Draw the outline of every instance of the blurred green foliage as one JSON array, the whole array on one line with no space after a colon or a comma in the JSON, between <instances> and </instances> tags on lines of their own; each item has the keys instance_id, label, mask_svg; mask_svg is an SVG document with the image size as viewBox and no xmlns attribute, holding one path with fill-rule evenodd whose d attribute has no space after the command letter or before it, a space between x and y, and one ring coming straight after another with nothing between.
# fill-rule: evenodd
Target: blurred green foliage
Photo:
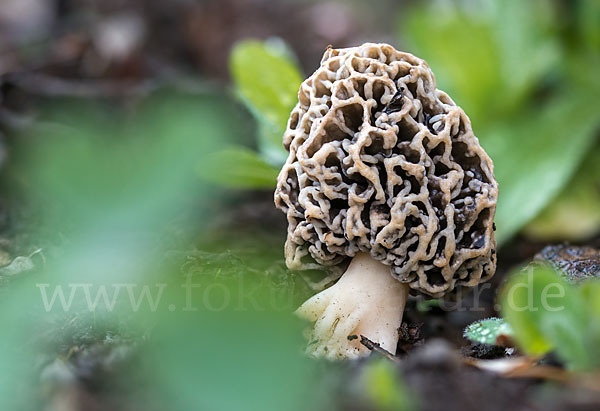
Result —
<instances>
[{"instance_id":1,"label":"blurred green foliage","mask_svg":"<svg viewBox=\"0 0 600 411\"><path fill-rule=\"evenodd\" d=\"M587 154L586 158L579 168L575 176L559 196L553 201L525 228L525 232L528 236L542 241L547 240L570 240L575 241L591 237L600 230L600 145Z\"/></svg>"},{"instance_id":2,"label":"blurred green foliage","mask_svg":"<svg viewBox=\"0 0 600 411\"><path fill-rule=\"evenodd\" d=\"M241 41L231 50L230 67L236 91L257 119L259 127L259 149L266 161L275 166L281 166L288 155L282 147L282 136L285 130L290 113L297 102L298 91L302 80L302 76L290 50L279 40L274 39L263 42L254 40Z\"/></svg>"},{"instance_id":3,"label":"blurred green foliage","mask_svg":"<svg viewBox=\"0 0 600 411\"><path fill-rule=\"evenodd\" d=\"M436 75L440 87L447 90L456 102L462 106L479 128L487 126L502 117L514 113L518 115L523 103L545 74L555 66L560 58L557 40L553 35L553 11L550 2L536 0L525 2L497 1L466 1L459 0L447 2L429 2L409 11L400 22L401 40L405 41L415 53L427 60Z\"/></svg>"},{"instance_id":4,"label":"blurred green foliage","mask_svg":"<svg viewBox=\"0 0 600 411\"><path fill-rule=\"evenodd\" d=\"M235 117L235 111L226 99L215 96L183 95L164 91L138 104L133 114L122 106L120 110L105 104L77 100L73 101L53 102L43 113L16 153L15 172L23 182L31 204L49 204L42 210L46 214L54 210L64 220L70 220L78 229L87 229L89 223L100 221L113 227L121 226L121 231L145 225L167 215L178 212L190 198L190 193L200 195L207 190L206 186L198 183L195 171L196 165L242 130L230 119Z\"/></svg>"},{"instance_id":5,"label":"blurred green foliage","mask_svg":"<svg viewBox=\"0 0 600 411\"><path fill-rule=\"evenodd\" d=\"M146 367L159 398L168 400L168 409L186 410L192 408L216 410L301 410L318 407L324 394L314 380L317 376L314 363L302 354L302 325L292 320L288 313L277 313L272 311L258 311L242 307L221 312L179 313L175 315L166 313L153 330L153 337L143 352ZM256 294L258 299L266 297L266 290Z\"/></svg>"},{"instance_id":6,"label":"blurred green foliage","mask_svg":"<svg viewBox=\"0 0 600 411\"><path fill-rule=\"evenodd\" d=\"M532 355L541 355L553 350L571 368L577 370L594 370L600 368L600 303L600 282L596 280L589 280L577 286L569 283L553 270L543 266L514 274L503 288L501 295L502 314L514 331L514 337L521 349Z\"/></svg>"},{"instance_id":7,"label":"blurred green foliage","mask_svg":"<svg viewBox=\"0 0 600 411\"><path fill-rule=\"evenodd\" d=\"M427 60L436 74L439 87L447 91L471 118L475 132L495 163L495 173L500 186L500 197L496 215L497 237L501 244L506 241L559 195L596 139L600 117L600 112L595 101L600 90L596 67L600 59L598 40L600 29L597 18L600 6L596 1L580 1L567 4L551 0L515 1L457 1L421 3L402 15L399 25L401 41L408 46L407 50ZM578 219L577 210L569 209L573 219ZM594 185L589 185L583 191L595 192Z\"/></svg>"},{"instance_id":8,"label":"blurred green foliage","mask_svg":"<svg viewBox=\"0 0 600 411\"><path fill-rule=\"evenodd\" d=\"M373 404L374 409L381 411L408 411L416 408L417 404L415 397L406 389L395 365L387 359L381 358L365 364L364 375L363 374L365 391L369 404Z\"/></svg>"},{"instance_id":9,"label":"blurred green foliage","mask_svg":"<svg viewBox=\"0 0 600 411\"><path fill-rule=\"evenodd\" d=\"M195 251L174 253L173 249L190 249L193 241L210 241L211 201L223 212L222 189L197 181L198 166L218 175L230 165L216 160L225 146L245 131L237 119L240 111L229 99L213 95L194 95L164 91L127 107L114 107L108 102L61 101L41 111L39 122L20 137L9 172L26 198L25 206L39 211L41 224L31 228L35 242L45 244L46 264L27 274L14 275L0 286L0 327L7 331L0 340L0 409L40 409L48 398L60 401L60 389L77 389L76 373L84 372L74 364L92 350L110 350L113 343L127 339L122 348L138 353L125 368L102 364L118 354L90 354L92 363L105 371L91 374L106 389L145 392L137 401L147 409L175 409L206 408L215 410L252 409L260 410L303 409L323 402L315 376L315 363L303 355L302 325L289 314L300 302L291 276L272 260L271 251L254 238L251 265L229 253L218 255ZM257 174L255 178L259 185L269 176ZM194 287L185 287L190 277Z\"/></svg>"},{"instance_id":10,"label":"blurred green foliage","mask_svg":"<svg viewBox=\"0 0 600 411\"><path fill-rule=\"evenodd\" d=\"M277 178L278 170L274 167L266 162L258 153L248 148L236 146L231 147L221 150L208 157L199 166L200 175L206 180L226 187L237 188L272 188Z\"/></svg>"}]
</instances>

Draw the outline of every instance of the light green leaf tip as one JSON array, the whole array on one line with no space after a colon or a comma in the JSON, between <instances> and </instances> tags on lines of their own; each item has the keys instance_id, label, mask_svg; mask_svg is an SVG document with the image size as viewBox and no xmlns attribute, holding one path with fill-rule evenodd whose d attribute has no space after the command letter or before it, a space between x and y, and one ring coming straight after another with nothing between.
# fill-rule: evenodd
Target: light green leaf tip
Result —
<instances>
[{"instance_id":1,"label":"light green leaf tip","mask_svg":"<svg viewBox=\"0 0 600 411\"><path fill-rule=\"evenodd\" d=\"M255 152L247 148L242 147L233 146L207 156L198 169L200 176L206 181L219 185L231 188L261 188L270 189L275 188L278 171L275 167L267 163Z\"/></svg>"}]
</instances>

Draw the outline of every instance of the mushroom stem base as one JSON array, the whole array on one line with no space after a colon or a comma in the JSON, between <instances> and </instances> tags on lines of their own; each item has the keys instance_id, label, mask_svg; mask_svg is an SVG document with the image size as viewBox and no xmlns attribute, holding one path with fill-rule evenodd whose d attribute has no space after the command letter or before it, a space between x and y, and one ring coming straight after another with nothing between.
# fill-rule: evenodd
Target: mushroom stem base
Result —
<instances>
[{"instance_id":1,"label":"mushroom stem base","mask_svg":"<svg viewBox=\"0 0 600 411\"><path fill-rule=\"evenodd\" d=\"M296 311L297 315L314 323L314 328L308 330L308 342L307 353L314 356L336 359L356 358L370 354L369 350L360 343L360 334L377 343L384 349L395 355L399 335L398 330L400 326L409 289L408 285L400 282L392 277L389 266L381 263L364 252L355 256L345 273L334 285L310 298Z\"/></svg>"}]
</instances>

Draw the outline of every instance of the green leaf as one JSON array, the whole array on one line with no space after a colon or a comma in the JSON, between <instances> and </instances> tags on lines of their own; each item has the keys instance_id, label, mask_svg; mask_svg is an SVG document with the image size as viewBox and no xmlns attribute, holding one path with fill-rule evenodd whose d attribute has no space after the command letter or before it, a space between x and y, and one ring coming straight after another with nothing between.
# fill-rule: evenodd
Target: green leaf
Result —
<instances>
[{"instance_id":1,"label":"green leaf","mask_svg":"<svg viewBox=\"0 0 600 411\"><path fill-rule=\"evenodd\" d=\"M585 281L580 285L582 297L583 297L590 320L587 330L587 339L590 340L589 345L594 349L593 354L597 358L600 354L600 281L596 280ZM600 360L595 360L596 367L600 366Z\"/></svg>"},{"instance_id":2,"label":"green leaf","mask_svg":"<svg viewBox=\"0 0 600 411\"><path fill-rule=\"evenodd\" d=\"M271 188L275 187L278 173L277 169L264 161L257 153L249 149L242 147L231 147L208 156L204 162L199 166L199 172L202 178L210 182L232 188Z\"/></svg>"},{"instance_id":3,"label":"green leaf","mask_svg":"<svg viewBox=\"0 0 600 411\"><path fill-rule=\"evenodd\" d=\"M553 201L532 221L525 228L525 234L539 241L550 240L567 240L574 241L586 239L600 231L600 161L600 145L588 154L586 159L570 182L557 198Z\"/></svg>"},{"instance_id":4,"label":"green leaf","mask_svg":"<svg viewBox=\"0 0 600 411\"><path fill-rule=\"evenodd\" d=\"M416 304L416 307L419 312L423 312L424 313L429 311L433 308L439 307L440 303L440 299L428 299L430 300L423 299L419 299Z\"/></svg>"},{"instance_id":5,"label":"green leaf","mask_svg":"<svg viewBox=\"0 0 600 411\"><path fill-rule=\"evenodd\" d=\"M375 409L384 411L388 410L401 411L414 409L414 401L408 393L403 383L398 375L393 363L388 360L379 359L369 363L365 366L364 383L366 393L370 403L374 405Z\"/></svg>"},{"instance_id":6,"label":"green leaf","mask_svg":"<svg viewBox=\"0 0 600 411\"><path fill-rule=\"evenodd\" d=\"M551 11L547 2L538 0L525 2L494 2L472 1L436 2L414 8L403 14L399 27L401 37L408 45L410 51L427 60L436 75L439 87L448 92L457 103L464 108L478 131L500 115L513 111L540 80L541 75L550 70L558 59L559 54L556 42L549 34L552 29Z\"/></svg>"},{"instance_id":7,"label":"green leaf","mask_svg":"<svg viewBox=\"0 0 600 411\"><path fill-rule=\"evenodd\" d=\"M581 0L576 4L577 12L577 27L580 32L580 39L589 50L596 53L600 46L600 24L597 23L600 21L600 3L596 0Z\"/></svg>"},{"instance_id":8,"label":"green leaf","mask_svg":"<svg viewBox=\"0 0 600 411\"><path fill-rule=\"evenodd\" d=\"M54 101L48 111L40 110L40 120L31 128L23 131L29 144L18 145L15 152L16 166L30 185L28 195L33 204L45 204L60 200L60 207L44 207L45 218L74 221L79 228L99 225L95 219L101 219L106 227L112 224L130 228L130 223L146 227L149 221L164 217L168 210L175 210L189 198L190 190L198 193L205 188L197 183L196 167L200 159L224 145L233 136L240 135L241 125L231 121L236 113L226 99L216 94L187 94L165 89L142 101L131 110L116 110L100 101L93 105L74 99Z\"/></svg>"},{"instance_id":9,"label":"green leaf","mask_svg":"<svg viewBox=\"0 0 600 411\"><path fill-rule=\"evenodd\" d=\"M484 320L478 321L471 324L465 329L464 334L465 337L474 342L492 345L496 345L498 337L503 335L508 336L513 336L513 331L511 327L504 319L498 318L490 318Z\"/></svg>"},{"instance_id":10,"label":"green leaf","mask_svg":"<svg viewBox=\"0 0 600 411\"><path fill-rule=\"evenodd\" d=\"M597 351L598 335L589 335L589 326L593 321L589 315L584 298L580 289L570 285L555 272L547 268L538 268L515 274L502 290L502 314L513 328L515 338L520 348L529 354L540 355L553 350L573 369L589 369L599 365Z\"/></svg>"},{"instance_id":11,"label":"green leaf","mask_svg":"<svg viewBox=\"0 0 600 411\"><path fill-rule=\"evenodd\" d=\"M581 292L586 303L589 312L595 317L600 319L600 280L592 280L590 281L585 281L581 283ZM600 327L600 320L598 324Z\"/></svg>"},{"instance_id":12,"label":"green leaf","mask_svg":"<svg viewBox=\"0 0 600 411\"><path fill-rule=\"evenodd\" d=\"M500 192L495 220L498 228L496 235L499 243L503 243L540 212L548 202L556 196L569 180L593 143L598 123L597 110L594 103L585 95L573 92L564 92L549 102L544 107L529 109L511 123L499 124L486 135L485 147L494 162L496 178L499 184Z\"/></svg>"},{"instance_id":13,"label":"green leaf","mask_svg":"<svg viewBox=\"0 0 600 411\"><path fill-rule=\"evenodd\" d=\"M260 150L267 160L274 164L281 164L285 161L286 153L282 146L282 137L291 111L297 102L297 97L302 78L299 69L290 57L290 54L280 42L269 41L265 42L251 40L239 43L233 48L230 58L230 69L237 91L258 119L260 131Z\"/></svg>"}]
</instances>

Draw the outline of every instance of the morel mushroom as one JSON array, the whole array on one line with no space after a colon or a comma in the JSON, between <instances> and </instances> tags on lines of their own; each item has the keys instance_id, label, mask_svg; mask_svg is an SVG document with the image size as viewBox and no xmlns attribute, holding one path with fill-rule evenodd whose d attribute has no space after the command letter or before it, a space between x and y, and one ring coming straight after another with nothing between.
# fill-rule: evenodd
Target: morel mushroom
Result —
<instances>
[{"instance_id":1,"label":"morel mushroom","mask_svg":"<svg viewBox=\"0 0 600 411\"><path fill-rule=\"evenodd\" d=\"M285 251L287 268L307 274L307 270L326 272L319 281L306 279L315 290L321 290L333 282L337 283L309 299L296 312L316 324L310 334L309 354L331 358L354 358L369 353L353 335L363 335L394 354L408 292L420 293L437 298L487 280L494 274L496 263L493 221L498 192L492 162L473 133L469 117L442 91L437 89L434 75L425 61L387 45L367 43L359 47L327 50L317 71L301 84L298 103L292 112L282 141L290 154L278 177L274 204L286 213L289 225Z\"/></svg>"}]
</instances>

